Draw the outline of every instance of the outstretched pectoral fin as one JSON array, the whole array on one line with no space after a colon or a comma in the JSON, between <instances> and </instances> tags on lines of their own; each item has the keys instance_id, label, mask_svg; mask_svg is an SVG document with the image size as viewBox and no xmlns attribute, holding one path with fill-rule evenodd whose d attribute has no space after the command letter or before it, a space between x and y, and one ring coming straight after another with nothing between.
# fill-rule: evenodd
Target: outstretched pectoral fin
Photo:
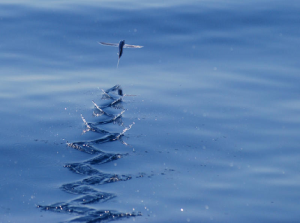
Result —
<instances>
[{"instance_id":1,"label":"outstretched pectoral fin","mask_svg":"<svg viewBox=\"0 0 300 223\"><path fill-rule=\"evenodd\" d=\"M118 47L119 45L120 44L112 43L98 42L99 44L109 46Z\"/></svg>"}]
</instances>

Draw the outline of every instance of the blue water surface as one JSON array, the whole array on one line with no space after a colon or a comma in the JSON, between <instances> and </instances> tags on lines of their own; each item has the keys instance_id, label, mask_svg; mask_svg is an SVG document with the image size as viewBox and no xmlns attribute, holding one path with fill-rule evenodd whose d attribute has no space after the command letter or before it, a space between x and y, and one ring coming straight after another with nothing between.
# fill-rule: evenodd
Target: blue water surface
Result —
<instances>
[{"instance_id":1,"label":"blue water surface","mask_svg":"<svg viewBox=\"0 0 300 223\"><path fill-rule=\"evenodd\" d=\"M0 222L105 222L109 221L140 222L298 222L300 193L299 161L300 97L299 87L300 29L300 5L298 1L234 1L144 1L35 1L0 1L0 104L1 127L0 132L0 192ZM116 43L124 39L128 44L143 45L142 49L125 49L117 69L118 48L102 46L97 41Z\"/></svg>"}]
</instances>

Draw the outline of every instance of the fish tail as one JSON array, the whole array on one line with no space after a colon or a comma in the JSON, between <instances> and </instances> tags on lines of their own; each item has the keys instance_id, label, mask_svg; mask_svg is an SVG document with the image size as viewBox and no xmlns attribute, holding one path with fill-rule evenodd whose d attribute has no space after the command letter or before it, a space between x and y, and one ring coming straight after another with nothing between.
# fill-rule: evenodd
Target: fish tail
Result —
<instances>
[{"instance_id":1,"label":"fish tail","mask_svg":"<svg viewBox=\"0 0 300 223\"><path fill-rule=\"evenodd\" d=\"M120 58L118 58L117 69L118 67Z\"/></svg>"}]
</instances>

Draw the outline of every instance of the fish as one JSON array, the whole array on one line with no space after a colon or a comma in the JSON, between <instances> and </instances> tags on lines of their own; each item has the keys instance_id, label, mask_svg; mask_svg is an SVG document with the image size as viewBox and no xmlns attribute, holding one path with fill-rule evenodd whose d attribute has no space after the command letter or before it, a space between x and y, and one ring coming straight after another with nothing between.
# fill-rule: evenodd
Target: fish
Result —
<instances>
[{"instance_id":1,"label":"fish","mask_svg":"<svg viewBox=\"0 0 300 223\"><path fill-rule=\"evenodd\" d=\"M114 43L98 42L98 43L102 45L108 46L119 47L118 59L117 68L119 64L119 61L123 53L123 48L141 48L144 46L135 45L125 44L125 40L122 40L118 43Z\"/></svg>"}]
</instances>

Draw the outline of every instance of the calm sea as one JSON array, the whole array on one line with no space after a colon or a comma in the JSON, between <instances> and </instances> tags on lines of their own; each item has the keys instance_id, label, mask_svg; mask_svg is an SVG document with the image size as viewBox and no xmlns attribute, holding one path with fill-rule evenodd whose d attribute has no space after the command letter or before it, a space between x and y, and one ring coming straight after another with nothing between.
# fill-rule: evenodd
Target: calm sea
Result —
<instances>
[{"instance_id":1,"label":"calm sea","mask_svg":"<svg viewBox=\"0 0 300 223\"><path fill-rule=\"evenodd\" d=\"M250 223L299 222L300 216L300 139L300 72L300 2L295 0L279 1L264 0L244 1L229 0L145 1L111 1L1 0L0 5L0 115L1 119L0 138L0 223L13 222L107 222L111 221L132 222L241 222ZM98 42L118 43L122 39L128 44L145 46L140 49L124 49L117 69L118 47L101 46Z\"/></svg>"}]
</instances>

